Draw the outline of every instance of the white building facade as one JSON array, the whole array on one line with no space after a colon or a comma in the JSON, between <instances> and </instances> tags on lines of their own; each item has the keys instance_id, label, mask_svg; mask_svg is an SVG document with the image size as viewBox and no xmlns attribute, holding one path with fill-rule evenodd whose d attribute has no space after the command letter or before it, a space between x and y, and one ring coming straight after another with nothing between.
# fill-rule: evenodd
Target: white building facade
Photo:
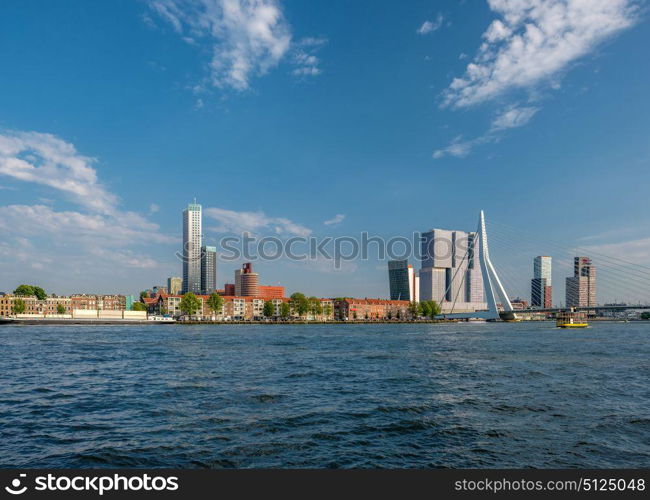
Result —
<instances>
[{"instance_id":1,"label":"white building facade","mask_svg":"<svg viewBox=\"0 0 650 500\"><path fill-rule=\"evenodd\" d=\"M196 294L201 294L201 261L202 227L202 208L200 204L192 203L183 212L183 281L182 292L186 293L190 292Z\"/></svg>"}]
</instances>

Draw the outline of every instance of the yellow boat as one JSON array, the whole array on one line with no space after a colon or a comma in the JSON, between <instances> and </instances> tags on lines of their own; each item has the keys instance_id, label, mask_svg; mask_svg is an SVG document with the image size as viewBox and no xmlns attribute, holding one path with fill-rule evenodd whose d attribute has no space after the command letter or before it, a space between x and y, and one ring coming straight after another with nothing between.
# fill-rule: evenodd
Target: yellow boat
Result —
<instances>
[{"instance_id":1,"label":"yellow boat","mask_svg":"<svg viewBox=\"0 0 650 500\"><path fill-rule=\"evenodd\" d=\"M577 328L586 328L590 325L586 320L584 313L577 312L573 309L563 312L558 313L556 319L556 326L559 328L564 328L568 329Z\"/></svg>"}]
</instances>

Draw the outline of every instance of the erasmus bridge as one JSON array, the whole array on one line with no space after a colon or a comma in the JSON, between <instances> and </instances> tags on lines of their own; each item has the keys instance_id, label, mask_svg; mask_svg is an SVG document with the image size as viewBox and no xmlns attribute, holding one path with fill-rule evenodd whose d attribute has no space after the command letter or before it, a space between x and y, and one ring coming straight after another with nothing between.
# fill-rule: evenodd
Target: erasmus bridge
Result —
<instances>
[{"instance_id":1,"label":"erasmus bridge","mask_svg":"<svg viewBox=\"0 0 650 500\"><path fill-rule=\"evenodd\" d=\"M513 274L501 272L507 268L503 267L498 272L491 259L485 215L481 210L477 232L477 237L474 241L478 243L478 248L470 249L466 252L464 259L468 259L471 251L478 251L479 261L484 290L484 300L488 309L474 312L453 312L454 304L452 303L450 312L444 312L438 318L455 319L476 319L514 321L518 314L561 312L567 309L562 307L540 308L514 308L500 275L509 274L511 288L517 290L516 279L512 279ZM598 266L608 272L599 274L599 281L603 282L611 293L619 293L623 296L650 296L650 268L619 259L598 254L600 258ZM650 305L638 303L620 303L573 308L573 310L594 311L614 311L650 309ZM521 239L521 233L512 227L507 230L501 229L498 233L503 237ZM574 251L556 243L550 243L553 248L569 255ZM502 248L513 248L508 241ZM525 255L520 251L515 250L519 258ZM548 242L544 242L544 246L550 246ZM450 283L445 295L451 287ZM634 266L633 272L629 266ZM524 293L519 296L528 296ZM456 275L451 281L456 280Z\"/></svg>"}]
</instances>

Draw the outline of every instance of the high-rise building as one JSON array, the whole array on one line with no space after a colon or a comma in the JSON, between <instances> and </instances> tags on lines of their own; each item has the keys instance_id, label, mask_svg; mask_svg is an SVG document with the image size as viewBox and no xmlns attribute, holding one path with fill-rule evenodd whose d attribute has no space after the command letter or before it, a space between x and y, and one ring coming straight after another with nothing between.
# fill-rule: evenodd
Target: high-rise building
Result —
<instances>
[{"instance_id":1,"label":"high-rise building","mask_svg":"<svg viewBox=\"0 0 650 500\"><path fill-rule=\"evenodd\" d=\"M407 260L394 260L388 262L389 283L390 295L391 300L398 300L419 301L419 279L412 265L409 265Z\"/></svg>"},{"instance_id":2,"label":"high-rise building","mask_svg":"<svg viewBox=\"0 0 650 500\"><path fill-rule=\"evenodd\" d=\"M252 263L244 263L241 269L235 270L235 295L241 297L256 297L260 296L259 275L253 272L253 267Z\"/></svg>"},{"instance_id":3,"label":"high-rise building","mask_svg":"<svg viewBox=\"0 0 650 500\"><path fill-rule=\"evenodd\" d=\"M419 276L420 301L433 300L439 303L444 311L452 308L456 311L473 311L485 309L486 305L484 300L483 283L479 260L477 233L452 230L433 229L422 235L422 265Z\"/></svg>"},{"instance_id":4,"label":"high-rise building","mask_svg":"<svg viewBox=\"0 0 650 500\"><path fill-rule=\"evenodd\" d=\"M566 303L567 307L591 307L596 305L596 270L590 258L586 257L574 257L574 276L566 278Z\"/></svg>"},{"instance_id":5,"label":"high-rise building","mask_svg":"<svg viewBox=\"0 0 650 500\"><path fill-rule=\"evenodd\" d=\"M178 277L169 277L167 280L167 285L168 293L172 295L178 295L181 291L183 282L182 278Z\"/></svg>"},{"instance_id":6,"label":"high-rise building","mask_svg":"<svg viewBox=\"0 0 650 500\"><path fill-rule=\"evenodd\" d=\"M216 291L217 275L217 252L216 247L210 246L203 246L201 249L201 290L203 295L208 295Z\"/></svg>"},{"instance_id":7,"label":"high-rise building","mask_svg":"<svg viewBox=\"0 0 650 500\"><path fill-rule=\"evenodd\" d=\"M412 266L409 266L413 271L412 275L409 279L410 286L411 302L420 302L420 280L419 273L414 270Z\"/></svg>"},{"instance_id":8,"label":"high-rise building","mask_svg":"<svg viewBox=\"0 0 650 500\"><path fill-rule=\"evenodd\" d=\"M241 290L242 292L241 283L241 278L242 270L238 268L235 272L234 296L242 297L241 296Z\"/></svg>"},{"instance_id":9,"label":"high-rise building","mask_svg":"<svg viewBox=\"0 0 650 500\"><path fill-rule=\"evenodd\" d=\"M410 300L410 291L409 268L407 260L393 260L388 262L389 288L391 300Z\"/></svg>"},{"instance_id":10,"label":"high-rise building","mask_svg":"<svg viewBox=\"0 0 650 500\"><path fill-rule=\"evenodd\" d=\"M534 260L534 269L533 278L531 282L531 305L534 307L552 308L552 258L549 256L537 256Z\"/></svg>"},{"instance_id":11,"label":"high-rise building","mask_svg":"<svg viewBox=\"0 0 650 500\"><path fill-rule=\"evenodd\" d=\"M191 292L197 294L201 294L201 257L202 235L202 208L200 204L192 203L183 212L183 279L182 292L185 293Z\"/></svg>"}]
</instances>

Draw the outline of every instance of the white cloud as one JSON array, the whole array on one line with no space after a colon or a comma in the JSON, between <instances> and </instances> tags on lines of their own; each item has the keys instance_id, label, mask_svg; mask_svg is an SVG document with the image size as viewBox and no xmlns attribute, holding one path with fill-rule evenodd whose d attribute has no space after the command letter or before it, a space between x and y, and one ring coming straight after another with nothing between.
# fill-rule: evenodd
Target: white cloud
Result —
<instances>
[{"instance_id":1,"label":"white cloud","mask_svg":"<svg viewBox=\"0 0 650 500\"><path fill-rule=\"evenodd\" d=\"M216 231L239 233L246 232L257 233L264 230L273 232L279 235L309 236L312 233L310 229L289 219L281 217L269 217L263 211L251 212L239 212L213 207L203 209L205 215L219 222L219 226L213 229Z\"/></svg>"},{"instance_id":2,"label":"white cloud","mask_svg":"<svg viewBox=\"0 0 650 500\"><path fill-rule=\"evenodd\" d=\"M8 205L0 209L0 228L12 234L26 237L45 236L52 241L68 244L82 244L88 246L98 245L112 247L122 247L136 244L159 243L176 243L177 239L160 233L158 225L150 222L134 212L121 212L115 215L95 214L86 214L76 211L57 211L45 205Z\"/></svg>"},{"instance_id":3,"label":"white cloud","mask_svg":"<svg viewBox=\"0 0 650 500\"><path fill-rule=\"evenodd\" d=\"M629 263L635 263L647 266L650 265L650 237L621 242L586 246L582 247L582 251L588 256L590 251L596 255L596 260L598 255L605 255L610 258L614 258L623 260Z\"/></svg>"},{"instance_id":4,"label":"white cloud","mask_svg":"<svg viewBox=\"0 0 650 500\"><path fill-rule=\"evenodd\" d=\"M277 0L149 0L150 7L172 25L173 29L182 36L191 38L193 44L198 38L207 39L211 45L212 58L209 64L209 83L219 88L231 88L237 90L245 90L249 88L251 79L256 76L264 75L272 68L276 67L290 49L292 36L290 27Z\"/></svg>"},{"instance_id":5,"label":"white cloud","mask_svg":"<svg viewBox=\"0 0 650 500\"><path fill-rule=\"evenodd\" d=\"M459 135L453 139L449 145L443 148L435 150L432 156L435 159L439 159L447 156L451 156L459 158L463 158L469 155L469 154L476 145L487 141L486 136L482 136L478 138L467 140L462 140L462 136Z\"/></svg>"},{"instance_id":6,"label":"white cloud","mask_svg":"<svg viewBox=\"0 0 650 500\"><path fill-rule=\"evenodd\" d=\"M498 142L503 131L525 125L539 110L539 108L530 106L519 106L512 105L499 112L492 122L490 129L484 134L472 139L464 140L460 135L454 138L448 146L434 151L433 158L438 159L448 156L463 158L469 155L475 147L484 144Z\"/></svg>"},{"instance_id":7,"label":"white cloud","mask_svg":"<svg viewBox=\"0 0 650 500\"><path fill-rule=\"evenodd\" d=\"M501 17L492 22L483 35L484 40L472 62L468 65L463 77L455 78L443 94L443 106L468 107L493 98L511 89L530 87L554 78L572 62L592 51L598 44L633 24L638 10L636 0L488 0L489 7Z\"/></svg>"},{"instance_id":8,"label":"white cloud","mask_svg":"<svg viewBox=\"0 0 650 500\"><path fill-rule=\"evenodd\" d=\"M433 21L426 20L417 30L417 34L424 35L429 34L438 30L442 25L444 21L444 16L440 13L438 13L437 18Z\"/></svg>"},{"instance_id":9,"label":"white cloud","mask_svg":"<svg viewBox=\"0 0 650 500\"><path fill-rule=\"evenodd\" d=\"M525 125L540 109L536 107L521 107L511 106L502 112L493 120L491 130L495 131L519 127Z\"/></svg>"},{"instance_id":10,"label":"white cloud","mask_svg":"<svg viewBox=\"0 0 650 500\"><path fill-rule=\"evenodd\" d=\"M4 175L23 181L46 185L63 192L83 206L96 212L105 213L114 212L118 197L107 191L99 182L96 170L92 166L97 160L79 154L73 145L62 140L51 134L32 132L11 131L0 134L0 175Z\"/></svg>"},{"instance_id":11,"label":"white cloud","mask_svg":"<svg viewBox=\"0 0 650 500\"><path fill-rule=\"evenodd\" d=\"M2 275L19 282L38 278L31 270L47 270L41 278L50 282L53 287L74 291L80 289L101 289L111 291L122 288L128 280L137 280L142 271L159 268L161 263L149 255L150 244L179 244L179 239L159 233L158 226L131 212L121 212L115 215L97 214L86 214L76 211L58 211L43 205L8 205L0 208L0 234L5 235L0 241L0 271ZM127 274L127 269L139 269L138 273ZM117 276L122 276L123 282L116 282ZM93 276L93 282L89 283L89 276ZM107 288L107 282L113 283Z\"/></svg>"},{"instance_id":12,"label":"white cloud","mask_svg":"<svg viewBox=\"0 0 650 500\"><path fill-rule=\"evenodd\" d=\"M159 212L160 208L156 203L151 203L149 209L149 213L150 215Z\"/></svg>"},{"instance_id":13,"label":"white cloud","mask_svg":"<svg viewBox=\"0 0 650 500\"><path fill-rule=\"evenodd\" d=\"M321 38L307 37L296 43L293 50L293 62L296 67L292 71L292 75L301 77L310 76L318 76L322 71L319 66L321 61L315 54L327 43L327 39Z\"/></svg>"},{"instance_id":14,"label":"white cloud","mask_svg":"<svg viewBox=\"0 0 650 500\"><path fill-rule=\"evenodd\" d=\"M324 221L324 225L333 225L341 223L346 217L346 215L342 214L338 214L331 219Z\"/></svg>"},{"instance_id":15,"label":"white cloud","mask_svg":"<svg viewBox=\"0 0 650 500\"><path fill-rule=\"evenodd\" d=\"M87 282L87 275L102 281L95 284L106 290L104 280L115 280L116 276L137 281L139 273L124 275L126 268L153 269L160 265L148 253L152 245L177 244L180 239L161 233L158 225L149 221L140 214L119 209L117 196L107 190L99 181L97 172L92 166L97 161L78 153L73 145L51 134L12 131L0 135L0 174L26 182L49 186L79 205L80 210L57 210L53 207L57 201L42 198L39 204L14 204L0 207L0 274L9 279L23 281L39 275L60 287L73 288ZM32 274L40 270L48 270L44 275ZM152 203L149 211L154 212L158 207Z\"/></svg>"}]
</instances>

